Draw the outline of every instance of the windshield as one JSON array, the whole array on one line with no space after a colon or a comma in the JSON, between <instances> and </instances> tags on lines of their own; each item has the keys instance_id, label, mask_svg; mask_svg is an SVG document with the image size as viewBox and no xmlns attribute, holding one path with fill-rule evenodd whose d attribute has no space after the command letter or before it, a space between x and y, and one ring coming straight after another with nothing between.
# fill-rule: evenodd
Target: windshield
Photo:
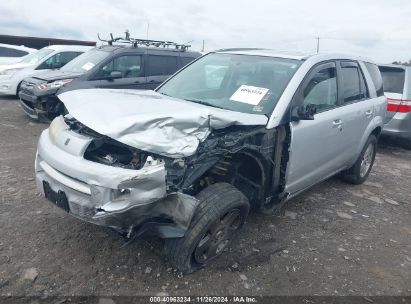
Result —
<instances>
[{"instance_id":1,"label":"windshield","mask_svg":"<svg viewBox=\"0 0 411 304\"><path fill-rule=\"evenodd\" d=\"M22 63L35 64L36 64L45 57L53 52L55 50L49 49L41 49L31 54L24 56L20 62Z\"/></svg>"},{"instance_id":2,"label":"windshield","mask_svg":"<svg viewBox=\"0 0 411 304\"><path fill-rule=\"evenodd\" d=\"M97 50L91 50L87 52L86 52L79 56L74 59L61 68L60 70L68 72L79 73L84 73L92 69L95 65L99 63L107 57L110 53L105 51Z\"/></svg>"},{"instance_id":3,"label":"windshield","mask_svg":"<svg viewBox=\"0 0 411 304\"><path fill-rule=\"evenodd\" d=\"M297 60L258 56L212 53L201 58L173 77L157 90L161 94L225 109L248 113L261 114L268 114L272 111L290 80L302 62Z\"/></svg>"}]
</instances>

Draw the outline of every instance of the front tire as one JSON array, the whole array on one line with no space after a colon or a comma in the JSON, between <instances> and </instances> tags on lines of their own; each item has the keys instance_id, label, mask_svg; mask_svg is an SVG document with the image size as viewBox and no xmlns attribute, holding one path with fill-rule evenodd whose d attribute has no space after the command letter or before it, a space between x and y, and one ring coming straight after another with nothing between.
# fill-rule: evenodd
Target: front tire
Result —
<instances>
[{"instance_id":1,"label":"front tire","mask_svg":"<svg viewBox=\"0 0 411 304\"><path fill-rule=\"evenodd\" d=\"M374 135L370 135L360 154L358 159L352 167L343 173L343 178L348 182L356 185L364 183L368 177L374 163L375 159L376 152L377 146L377 140Z\"/></svg>"},{"instance_id":2,"label":"front tire","mask_svg":"<svg viewBox=\"0 0 411 304\"><path fill-rule=\"evenodd\" d=\"M185 274L199 270L221 254L243 225L248 214L250 208L248 200L240 191L230 184L226 183L217 183L207 187L198 194L197 198L200 202L194 215L190 225L184 237L172 239L166 239L165 248L167 257L172 266Z\"/></svg>"}]
</instances>

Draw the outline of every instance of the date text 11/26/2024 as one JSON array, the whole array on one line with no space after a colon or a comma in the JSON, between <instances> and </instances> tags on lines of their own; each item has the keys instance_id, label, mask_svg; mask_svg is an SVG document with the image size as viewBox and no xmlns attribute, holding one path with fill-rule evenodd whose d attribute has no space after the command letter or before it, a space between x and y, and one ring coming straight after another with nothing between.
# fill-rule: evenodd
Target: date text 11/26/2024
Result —
<instances>
[{"instance_id":1,"label":"date text 11/26/2024","mask_svg":"<svg viewBox=\"0 0 411 304\"><path fill-rule=\"evenodd\" d=\"M220 296L194 296L196 297L188 296L155 296L150 298L150 303L259 303L255 297L241 296L234 296L230 297Z\"/></svg>"}]
</instances>

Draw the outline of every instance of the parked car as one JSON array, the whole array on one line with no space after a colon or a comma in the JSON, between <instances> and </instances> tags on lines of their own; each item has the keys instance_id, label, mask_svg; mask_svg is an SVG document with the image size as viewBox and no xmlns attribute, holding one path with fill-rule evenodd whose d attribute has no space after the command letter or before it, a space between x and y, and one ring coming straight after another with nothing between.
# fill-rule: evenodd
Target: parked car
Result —
<instances>
[{"instance_id":1,"label":"parked car","mask_svg":"<svg viewBox=\"0 0 411 304\"><path fill-rule=\"evenodd\" d=\"M68 91L58 96L68 110L68 114L54 119L49 128L43 131L39 140L35 166L37 187L47 199L79 219L115 229L128 239L144 234L160 236L165 239L167 257L173 266L185 273L197 270L222 253L244 223L251 208L267 212L280 208L286 201L325 179L339 173L350 183L361 184L367 179L374 162L377 143L383 124L386 105L386 98L379 93L380 84L374 82L378 67L367 59L346 55L318 54L310 56L280 54L267 50L230 49L209 53L190 64L170 78L154 91L95 89Z\"/></svg>"},{"instance_id":2,"label":"parked car","mask_svg":"<svg viewBox=\"0 0 411 304\"><path fill-rule=\"evenodd\" d=\"M0 45L0 64L8 64L20 61L23 57L36 51L38 50L32 48L26 47L22 45L18 46L19 45L1 44Z\"/></svg>"},{"instance_id":3,"label":"parked car","mask_svg":"<svg viewBox=\"0 0 411 304\"><path fill-rule=\"evenodd\" d=\"M71 90L89 88L142 89L154 89L166 79L182 67L201 55L197 52L191 52L184 49L153 47L140 47L129 45L104 45L96 48L78 57L58 71L50 71L27 78L23 81L19 95L21 106L25 113L32 118L42 121L49 121L64 112L64 107L55 95L62 92Z\"/></svg>"},{"instance_id":4,"label":"parked car","mask_svg":"<svg viewBox=\"0 0 411 304\"><path fill-rule=\"evenodd\" d=\"M60 68L73 59L87 50L92 48L88 46L68 45L54 45L52 46L48 46L26 56L20 61L15 63L4 65L0 65L0 94L11 95L17 95L22 81L26 77L43 72L46 70L56 69Z\"/></svg>"},{"instance_id":5,"label":"parked car","mask_svg":"<svg viewBox=\"0 0 411 304\"><path fill-rule=\"evenodd\" d=\"M385 94L387 97L388 102L387 107L387 112L382 133L387 136L399 138L405 148L411 149L411 66L389 65L380 65L379 68L381 72Z\"/></svg>"}]
</instances>

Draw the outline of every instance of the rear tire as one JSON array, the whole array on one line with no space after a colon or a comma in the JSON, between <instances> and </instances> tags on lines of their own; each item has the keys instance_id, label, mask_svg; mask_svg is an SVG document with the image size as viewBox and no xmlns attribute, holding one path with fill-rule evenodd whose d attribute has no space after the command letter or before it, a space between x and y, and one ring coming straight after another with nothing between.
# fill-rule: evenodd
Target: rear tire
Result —
<instances>
[{"instance_id":1,"label":"rear tire","mask_svg":"<svg viewBox=\"0 0 411 304\"><path fill-rule=\"evenodd\" d=\"M352 184L358 185L364 183L368 177L374 163L375 159L377 144L377 140L374 135L370 135L359 156L357 160L353 166L349 169L343 172L343 179Z\"/></svg>"},{"instance_id":2,"label":"rear tire","mask_svg":"<svg viewBox=\"0 0 411 304\"><path fill-rule=\"evenodd\" d=\"M226 183L217 183L207 187L198 194L197 198L200 202L194 215L190 225L183 238L166 239L165 244L166 255L173 267L185 274L194 272L205 266L212 260L220 255L228 245L237 232L243 225L248 214L250 208L248 200L240 191L230 184Z\"/></svg>"}]
</instances>

